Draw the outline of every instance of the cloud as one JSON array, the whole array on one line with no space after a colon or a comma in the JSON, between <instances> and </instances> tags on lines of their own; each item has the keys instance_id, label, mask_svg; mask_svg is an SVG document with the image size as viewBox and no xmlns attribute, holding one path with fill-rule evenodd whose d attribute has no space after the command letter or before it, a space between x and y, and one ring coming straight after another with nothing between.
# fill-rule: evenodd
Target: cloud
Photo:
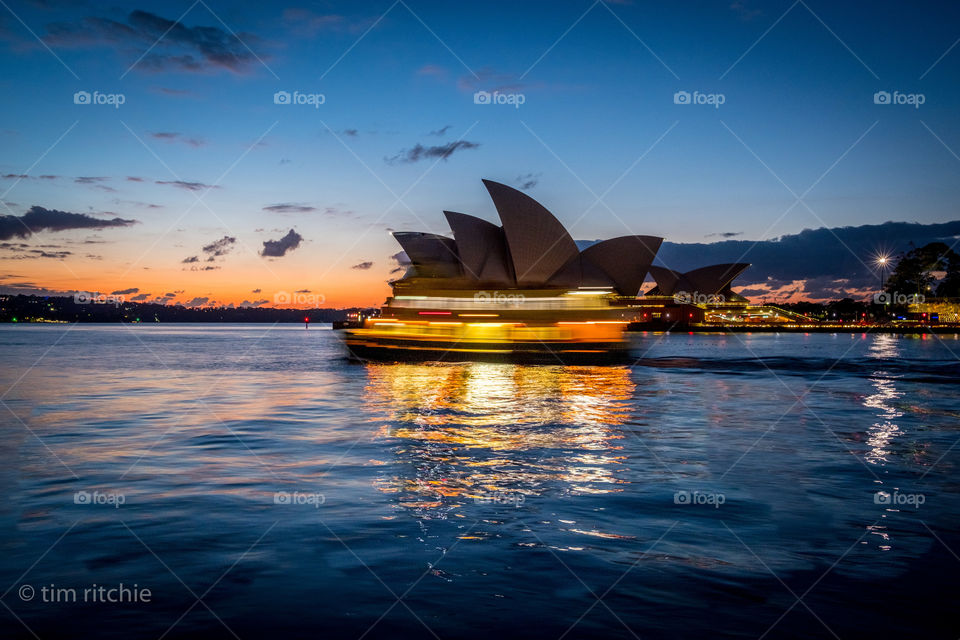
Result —
<instances>
[{"instance_id":1,"label":"cloud","mask_svg":"<svg viewBox=\"0 0 960 640\"><path fill-rule=\"evenodd\" d=\"M299 247L303 237L292 229L291 229L285 236L278 240L268 240L263 242L263 248L260 255L264 257L284 257L288 251L291 251Z\"/></svg>"},{"instance_id":2,"label":"cloud","mask_svg":"<svg viewBox=\"0 0 960 640\"><path fill-rule=\"evenodd\" d=\"M432 64L426 64L417 69L416 74L422 76L432 77L442 79L447 77L447 71L443 66Z\"/></svg>"},{"instance_id":3,"label":"cloud","mask_svg":"<svg viewBox=\"0 0 960 640\"><path fill-rule=\"evenodd\" d=\"M147 293L143 293L132 297L131 300L132 301L138 302L147 300L150 296L151 294Z\"/></svg>"},{"instance_id":4,"label":"cloud","mask_svg":"<svg viewBox=\"0 0 960 640\"><path fill-rule=\"evenodd\" d=\"M478 148L481 144L463 140L460 140L440 145L430 146L424 146L418 143L413 148L401 150L397 155L384 160L389 164L395 164L399 162L406 163L414 163L424 159L439 158L446 160L455 152L462 149L473 149Z\"/></svg>"},{"instance_id":5,"label":"cloud","mask_svg":"<svg viewBox=\"0 0 960 640\"><path fill-rule=\"evenodd\" d=\"M110 178L107 177L77 177L73 182L80 184L94 184L106 181Z\"/></svg>"},{"instance_id":6,"label":"cloud","mask_svg":"<svg viewBox=\"0 0 960 640\"><path fill-rule=\"evenodd\" d=\"M229 253L233 248L236 242L236 237L225 236L224 237L209 244L202 247L202 252L208 255L207 261L212 261L217 257L223 256Z\"/></svg>"},{"instance_id":7,"label":"cloud","mask_svg":"<svg viewBox=\"0 0 960 640\"><path fill-rule=\"evenodd\" d=\"M368 270L375 264L371 261L365 261L360 263L359 263L352 266L351 269L362 270Z\"/></svg>"},{"instance_id":8,"label":"cloud","mask_svg":"<svg viewBox=\"0 0 960 640\"><path fill-rule=\"evenodd\" d=\"M715 237L730 238L738 236L743 235L743 232L716 232L714 233L706 234L705 237Z\"/></svg>"},{"instance_id":9,"label":"cloud","mask_svg":"<svg viewBox=\"0 0 960 640\"><path fill-rule=\"evenodd\" d=\"M336 32L359 33L366 30L374 23L374 19L351 19L339 14L319 14L305 8L288 8L283 10L282 19L294 34L305 37L312 37L321 32Z\"/></svg>"},{"instance_id":10,"label":"cloud","mask_svg":"<svg viewBox=\"0 0 960 640\"><path fill-rule=\"evenodd\" d=\"M251 34L235 34L215 26L188 27L182 24L142 10L133 10L123 22L92 16L85 17L76 22L61 22L48 25L44 43L59 47L90 48L108 45L137 61L135 69L151 71L171 71L204 72L224 70L239 74L248 73L258 61L258 57L247 44L259 44L259 39Z\"/></svg>"},{"instance_id":11,"label":"cloud","mask_svg":"<svg viewBox=\"0 0 960 640\"><path fill-rule=\"evenodd\" d=\"M518 185L518 188L522 190L528 190L537 185L539 181L540 173L529 173L527 174L523 174L517 177L515 181Z\"/></svg>"},{"instance_id":12,"label":"cloud","mask_svg":"<svg viewBox=\"0 0 960 640\"><path fill-rule=\"evenodd\" d=\"M126 180L128 181L139 182L143 182L144 180L143 178L134 176L127 176Z\"/></svg>"},{"instance_id":13,"label":"cloud","mask_svg":"<svg viewBox=\"0 0 960 640\"><path fill-rule=\"evenodd\" d=\"M177 132L154 132L149 135L156 139L169 143L180 142L193 147L198 147L203 146L204 142L202 139L196 138L188 138Z\"/></svg>"},{"instance_id":14,"label":"cloud","mask_svg":"<svg viewBox=\"0 0 960 640\"><path fill-rule=\"evenodd\" d=\"M514 75L496 72L488 68L484 68L475 73L465 74L458 79L457 85L460 90L468 92L474 92L480 90L491 92L497 91L502 93L519 92L527 86Z\"/></svg>"},{"instance_id":15,"label":"cloud","mask_svg":"<svg viewBox=\"0 0 960 640\"><path fill-rule=\"evenodd\" d=\"M27 238L32 234L42 231L61 231L75 229L100 229L114 227L122 227L134 225L137 221L124 219L117 217L110 219L100 219L87 214L74 213L56 210L49 210L39 206L32 206L24 216L0 215L0 240L7 240L14 237Z\"/></svg>"},{"instance_id":16,"label":"cloud","mask_svg":"<svg viewBox=\"0 0 960 640\"><path fill-rule=\"evenodd\" d=\"M311 206L292 203L279 203L281 204L270 205L263 207L264 211L288 213L294 212L295 213L311 212L316 210L316 208Z\"/></svg>"},{"instance_id":17,"label":"cloud","mask_svg":"<svg viewBox=\"0 0 960 640\"><path fill-rule=\"evenodd\" d=\"M258 307L267 304L269 301L265 299L263 300L259 300L251 302L252 301L245 300L238 305L240 308L247 307Z\"/></svg>"},{"instance_id":18,"label":"cloud","mask_svg":"<svg viewBox=\"0 0 960 640\"><path fill-rule=\"evenodd\" d=\"M209 297L196 297L191 300L185 303L184 302L184 306L192 308L193 307L197 307L202 306L209 301Z\"/></svg>"},{"instance_id":19,"label":"cloud","mask_svg":"<svg viewBox=\"0 0 960 640\"><path fill-rule=\"evenodd\" d=\"M872 261L879 251L892 255L936 241L953 242L960 234L960 220L945 223L925 224L900 222L833 228L807 229L799 233L761 241L737 240L732 239L709 243L683 244L664 242L657 255L656 264L683 272L707 265L732 262L748 262L753 264L733 283L738 287L762 288L780 300L795 294L811 300L844 297L862 297L863 292L876 291L879 286L879 273Z\"/></svg>"},{"instance_id":20,"label":"cloud","mask_svg":"<svg viewBox=\"0 0 960 640\"><path fill-rule=\"evenodd\" d=\"M261 289L259 288L252 290L251 293L261 293Z\"/></svg>"},{"instance_id":21,"label":"cloud","mask_svg":"<svg viewBox=\"0 0 960 640\"><path fill-rule=\"evenodd\" d=\"M357 137L358 135L358 130L354 128L348 128L350 129L345 129L341 132L345 135L351 137Z\"/></svg>"},{"instance_id":22,"label":"cloud","mask_svg":"<svg viewBox=\"0 0 960 640\"><path fill-rule=\"evenodd\" d=\"M186 258L181 261L182 263L187 264L199 262L199 257L197 256L191 256L187 258Z\"/></svg>"},{"instance_id":23,"label":"cloud","mask_svg":"<svg viewBox=\"0 0 960 640\"><path fill-rule=\"evenodd\" d=\"M388 259L393 262L395 266L390 272L391 274L405 271L412 264L405 251L401 251L389 256Z\"/></svg>"},{"instance_id":24,"label":"cloud","mask_svg":"<svg viewBox=\"0 0 960 640\"><path fill-rule=\"evenodd\" d=\"M446 125L438 129L430 131L427 135L441 137L446 134L446 133L451 127L451 125Z\"/></svg>"},{"instance_id":25,"label":"cloud","mask_svg":"<svg viewBox=\"0 0 960 640\"><path fill-rule=\"evenodd\" d=\"M209 185L199 182L193 182L178 180L173 181L157 181L154 183L161 185L170 185L179 188L192 191L198 191L216 188L221 188L217 185Z\"/></svg>"},{"instance_id":26,"label":"cloud","mask_svg":"<svg viewBox=\"0 0 960 640\"><path fill-rule=\"evenodd\" d=\"M130 289L118 290L114 291L109 295L126 295L135 294L139 292L139 288L128 288Z\"/></svg>"}]
</instances>

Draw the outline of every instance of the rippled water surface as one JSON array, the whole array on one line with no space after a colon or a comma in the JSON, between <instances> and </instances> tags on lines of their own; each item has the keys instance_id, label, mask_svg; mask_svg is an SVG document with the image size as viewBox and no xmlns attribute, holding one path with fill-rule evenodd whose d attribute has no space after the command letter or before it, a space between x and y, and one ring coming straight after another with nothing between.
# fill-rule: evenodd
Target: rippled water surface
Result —
<instances>
[{"instance_id":1,"label":"rippled water surface","mask_svg":"<svg viewBox=\"0 0 960 640\"><path fill-rule=\"evenodd\" d=\"M361 364L348 362L329 329L258 325L53 326L0 327L0 428L0 590L0 637L234 638L701 637L957 637L960 558L960 384L960 340L953 336L637 334L634 366L576 367L481 364ZM120 587L150 590L149 602L102 602L84 589Z\"/></svg>"}]
</instances>

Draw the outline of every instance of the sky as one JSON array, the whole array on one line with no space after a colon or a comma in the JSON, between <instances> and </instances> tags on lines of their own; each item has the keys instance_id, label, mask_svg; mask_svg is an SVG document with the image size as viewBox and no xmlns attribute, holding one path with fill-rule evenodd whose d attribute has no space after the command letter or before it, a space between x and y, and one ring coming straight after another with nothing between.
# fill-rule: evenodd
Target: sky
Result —
<instances>
[{"instance_id":1,"label":"sky","mask_svg":"<svg viewBox=\"0 0 960 640\"><path fill-rule=\"evenodd\" d=\"M674 268L699 266L676 256L703 254L733 262L757 243L806 241L811 250L836 239L834 259L792 245L788 268L774 273L762 260L738 282L769 299L867 294L876 256L906 249L901 226L877 234L877 224L905 221L921 237L954 241L956 226L930 226L960 220L960 7L953 3L833 3L819 0L684 2L432 2L414 1L273 3L0 1L0 292L116 292L135 300L199 305L378 306L388 294L398 249L390 230L448 231L443 209L497 219L481 177L520 187L551 210L578 240L635 234L662 236L688 253L674 253ZM839 240L848 227L862 242Z\"/></svg>"}]
</instances>

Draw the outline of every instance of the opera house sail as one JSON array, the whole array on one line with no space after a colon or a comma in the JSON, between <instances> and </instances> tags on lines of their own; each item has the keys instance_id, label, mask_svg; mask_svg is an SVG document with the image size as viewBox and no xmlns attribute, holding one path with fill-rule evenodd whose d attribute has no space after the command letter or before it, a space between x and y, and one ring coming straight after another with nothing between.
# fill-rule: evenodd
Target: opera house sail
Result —
<instances>
[{"instance_id":1,"label":"opera house sail","mask_svg":"<svg viewBox=\"0 0 960 640\"><path fill-rule=\"evenodd\" d=\"M559 220L540 203L517 189L490 180L483 181L500 218L500 225L465 213L443 211L454 237L418 232L393 232L409 262L405 275L391 283L392 293L377 317L365 318L360 325L344 329L344 340L352 356L362 358L459 360L464 359L531 360L554 364L622 358L629 348L624 329L636 316L635 302L663 239L644 235L623 236L594 243L582 251ZM700 292L708 289L725 290L743 265L721 265L684 274L664 270L653 273L661 290L671 295L679 285L695 284Z\"/></svg>"}]
</instances>

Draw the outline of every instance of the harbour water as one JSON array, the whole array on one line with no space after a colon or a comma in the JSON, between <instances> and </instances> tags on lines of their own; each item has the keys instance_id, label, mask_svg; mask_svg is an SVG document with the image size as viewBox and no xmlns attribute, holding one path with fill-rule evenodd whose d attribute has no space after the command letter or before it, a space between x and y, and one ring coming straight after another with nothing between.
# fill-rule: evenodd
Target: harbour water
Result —
<instances>
[{"instance_id":1,"label":"harbour water","mask_svg":"<svg viewBox=\"0 0 960 640\"><path fill-rule=\"evenodd\" d=\"M575 367L492 364L379 364L350 362L329 328L286 325L13 325L0 327L0 496L0 637L233 638L286 637L381 638L957 637L960 554L960 339L953 335L904 336L852 334L637 334L631 366Z\"/></svg>"}]
</instances>

